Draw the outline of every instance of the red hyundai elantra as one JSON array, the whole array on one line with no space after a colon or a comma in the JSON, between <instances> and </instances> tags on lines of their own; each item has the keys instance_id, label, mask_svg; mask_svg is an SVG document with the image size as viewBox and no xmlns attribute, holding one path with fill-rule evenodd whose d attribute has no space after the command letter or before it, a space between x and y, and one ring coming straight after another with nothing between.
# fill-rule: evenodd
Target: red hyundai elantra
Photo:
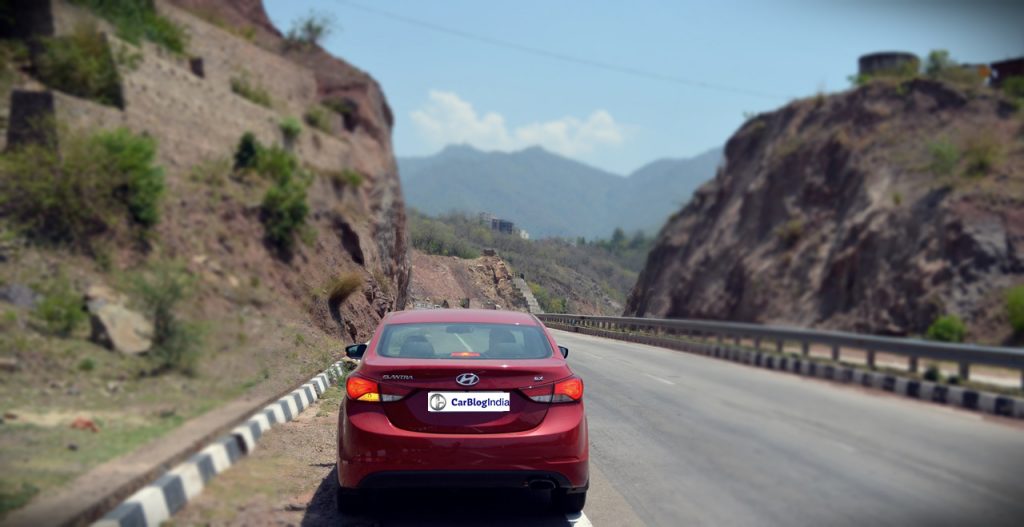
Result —
<instances>
[{"instance_id":1,"label":"red hyundai elantra","mask_svg":"<svg viewBox=\"0 0 1024 527\"><path fill-rule=\"evenodd\" d=\"M341 404L338 425L338 507L342 510L359 508L362 490L413 487L527 488L553 491L553 504L565 513L582 510L588 487L588 431L583 401L584 383L566 364L567 349L558 346L541 322L530 314L488 310L425 310L393 313L382 321L370 342L347 347L346 354L363 362L346 380L347 396Z\"/></svg>"}]
</instances>

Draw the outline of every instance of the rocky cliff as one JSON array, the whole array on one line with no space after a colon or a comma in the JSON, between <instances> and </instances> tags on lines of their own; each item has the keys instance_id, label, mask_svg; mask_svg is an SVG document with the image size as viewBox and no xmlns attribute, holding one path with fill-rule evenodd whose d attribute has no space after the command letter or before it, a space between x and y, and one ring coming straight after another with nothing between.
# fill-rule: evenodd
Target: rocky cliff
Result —
<instances>
[{"instance_id":1,"label":"rocky cliff","mask_svg":"<svg viewBox=\"0 0 1024 527\"><path fill-rule=\"evenodd\" d=\"M840 94L800 100L748 121L726 144L726 163L664 227L628 300L625 315L778 323L894 335L921 334L940 314L955 314L967 322L970 340L1004 343L1011 332L1002 309L1007 288L1024 282L1024 144L1021 112L998 92L980 86L962 87L920 78L904 82L876 81Z\"/></svg>"}]
</instances>

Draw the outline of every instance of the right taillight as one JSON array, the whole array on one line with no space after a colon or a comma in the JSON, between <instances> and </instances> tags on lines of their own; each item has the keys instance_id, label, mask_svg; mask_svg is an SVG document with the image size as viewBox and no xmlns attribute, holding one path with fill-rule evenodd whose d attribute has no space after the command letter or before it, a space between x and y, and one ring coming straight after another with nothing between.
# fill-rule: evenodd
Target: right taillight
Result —
<instances>
[{"instance_id":1,"label":"right taillight","mask_svg":"<svg viewBox=\"0 0 1024 527\"><path fill-rule=\"evenodd\" d=\"M535 402L565 403L578 401L582 399L584 388L582 380L578 377L573 377L553 384L526 388L521 391Z\"/></svg>"},{"instance_id":2,"label":"right taillight","mask_svg":"<svg viewBox=\"0 0 1024 527\"><path fill-rule=\"evenodd\" d=\"M553 402L566 402L577 401L583 398L584 386L581 378L575 377L556 383L555 385Z\"/></svg>"}]
</instances>

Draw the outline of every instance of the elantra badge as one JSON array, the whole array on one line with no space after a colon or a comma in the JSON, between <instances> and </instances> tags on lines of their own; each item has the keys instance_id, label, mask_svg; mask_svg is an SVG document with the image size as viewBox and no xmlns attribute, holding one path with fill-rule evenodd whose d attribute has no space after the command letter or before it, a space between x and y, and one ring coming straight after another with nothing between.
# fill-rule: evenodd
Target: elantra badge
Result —
<instances>
[{"instance_id":1,"label":"elantra badge","mask_svg":"<svg viewBox=\"0 0 1024 527\"><path fill-rule=\"evenodd\" d=\"M479 382L479 378L476 374L470 373L466 373L458 375L455 382L463 386L471 386L475 385Z\"/></svg>"}]
</instances>

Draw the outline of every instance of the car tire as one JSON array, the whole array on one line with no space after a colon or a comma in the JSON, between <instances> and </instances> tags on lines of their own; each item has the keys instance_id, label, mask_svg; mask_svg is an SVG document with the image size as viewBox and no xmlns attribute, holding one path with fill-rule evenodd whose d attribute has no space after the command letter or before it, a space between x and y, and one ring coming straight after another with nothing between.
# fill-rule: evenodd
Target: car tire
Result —
<instances>
[{"instance_id":1,"label":"car tire","mask_svg":"<svg viewBox=\"0 0 1024 527\"><path fill-rule=\"evenodd\" d=\"M564 490L556 490L553 494L553 504L556 510L563 513L579 513L584 507L586 500L586 491L575 493L569 493Z\"/></svg>"},{"instance_id":2,"label":"car tire","mask_svg":"<svg viewBox=\"0 0 1024 527\"><path fill-rule=\"evenodd\" d=\"M366 507L366 496L356 489L342 488L338 488L336 495L336 504L338 513L355 513L362 512Z\"/></svg>"}]
</instances>

